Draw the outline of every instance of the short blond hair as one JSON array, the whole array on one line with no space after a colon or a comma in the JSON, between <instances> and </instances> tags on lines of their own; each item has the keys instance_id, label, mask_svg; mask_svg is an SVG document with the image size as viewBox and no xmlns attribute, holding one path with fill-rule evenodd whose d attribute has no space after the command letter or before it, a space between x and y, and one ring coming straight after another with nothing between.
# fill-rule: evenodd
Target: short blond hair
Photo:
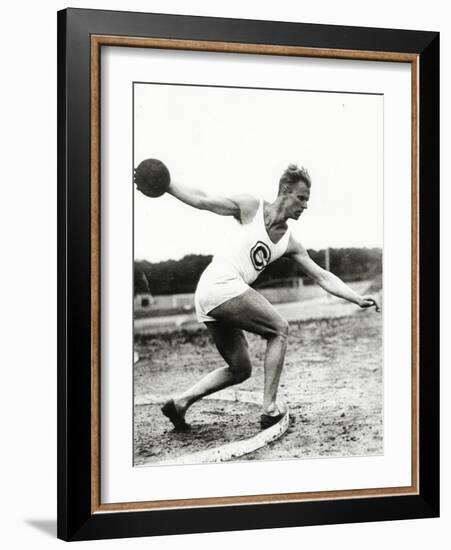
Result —
<instances>
[{"instance_id":1,"label":"short blond hair","mask_svg":"<svg viewBox=\"0 0 451 550\"><path fill-rule=\"evenodd\" d=\"M289 164L287 168L283 173L279 181L279 195L284 193L288 189L290 191L294 184L298 183L301 181L305 183L310 190L311 184L311 179L309 174L307 170L303 167L299 168L297 164Z\"/></svg>"}]
</instances>

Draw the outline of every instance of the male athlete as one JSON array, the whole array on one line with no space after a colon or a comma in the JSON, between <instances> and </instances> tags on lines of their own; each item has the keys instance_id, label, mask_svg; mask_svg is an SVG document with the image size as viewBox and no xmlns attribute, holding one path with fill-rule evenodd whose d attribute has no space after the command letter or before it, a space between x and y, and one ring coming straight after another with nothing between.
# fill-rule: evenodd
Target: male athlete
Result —
<instances>
[{"instance_id":1,"label":"male athlete","mask_svg":"<svg viewBox=\"0 0 451 550\"><path fill-rule=\"evenodd\" d=\"M236 232L223 249L217 252L201 276L195 294L195 306L198 320L205 323L219 352L228 365L211 372L183 393L165 403L161 410L174 425L176 430L184 431L190 428L185 419L185 413L192 404L205 396L232 385L240 383L250 377L252 366L243 330L258 334L266 340L267 344L264 362L264 392L260 424L263 429L275 424L285 414L277 407L276 398L287 345L288 323L262 295L249 286L269 264L283 256L288 256L297 262L305 273L330 294L337 296L364 308L374 307L379 311L378 305L374 297L358 295L339 278L317 265L309 256L306 250L292 235L287 224L288 219L298 220L306 208L310 197L311 179L306 169L290 164L280 178L278 194L274 202L269 203L246 194L229 197L212 195L171 182L168 192L181 201L196 208L210 211L220 215L233 216L239 224Z\"/></svg>"}]
</instances>

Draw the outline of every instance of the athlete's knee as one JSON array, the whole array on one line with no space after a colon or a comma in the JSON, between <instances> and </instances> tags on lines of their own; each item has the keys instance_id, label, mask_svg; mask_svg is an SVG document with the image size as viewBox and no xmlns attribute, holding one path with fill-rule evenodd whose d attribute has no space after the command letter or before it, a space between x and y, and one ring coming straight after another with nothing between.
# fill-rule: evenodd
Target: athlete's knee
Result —
<instances>
[{"instance_id":1,"label":"athlete's knee","mask_svg":"<svg viewBox=\"0 0 451 550\"><path fill-rule=\"evenodd\" d=\"M275 319L264 335L265 339L269 339L277 337L279 338L286 339L288 336L289 328L289 324L284 318L280 317L280 318Z\"/></svg>"},{"instance_id":2,"label":"athlete's knee","mask_svg":"<svg viewBox=\"0 0 451 550\"><path fill-rule=\"evenodd\" d=\"M232 373L234 379L234 383L238 384L246 380L251 377L252 371L252 366L249 361L241 361L240 363L236 363L229 365L229 368Z\"/></svg>"},{"instance_id":3,"label":"athlete's knee","mask_svg":"<svg viewBox=\"0 0 451 550\"><path fill-rule=\"evenodd\" d=\"M245 364L241 370L240 368L239 374L240 382L242 382L250 378L252 373L252 365L250 364Z\"/></svg>"}]
</instances>

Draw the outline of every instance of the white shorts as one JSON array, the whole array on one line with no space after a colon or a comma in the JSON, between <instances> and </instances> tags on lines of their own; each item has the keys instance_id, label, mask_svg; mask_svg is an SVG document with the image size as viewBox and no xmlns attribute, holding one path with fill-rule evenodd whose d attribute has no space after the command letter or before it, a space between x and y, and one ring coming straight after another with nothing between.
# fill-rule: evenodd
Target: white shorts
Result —
<instances>
[{"instance_id":1,"label":"white shorts","mask_svg":"<svg viewBox=\"0 0 451 550\"><path fill-rule=\"evenodd\" d=\"M229 300L243 293L250 288L239 275L232 273L227 273L219 266L213 264L209 264L201 276L197 286L194 299L197 318L199 322L212 322L216 320L208 314L210 311Z\"/></svg>"}]
</instances>

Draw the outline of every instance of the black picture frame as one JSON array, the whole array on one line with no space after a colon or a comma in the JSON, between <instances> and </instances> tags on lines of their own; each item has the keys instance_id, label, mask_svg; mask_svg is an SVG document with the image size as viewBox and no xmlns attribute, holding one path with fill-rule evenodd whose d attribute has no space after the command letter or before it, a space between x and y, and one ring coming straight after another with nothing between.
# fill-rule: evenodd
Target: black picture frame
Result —
<instances>
[{"instance_id":1,"label":"black picture frame","mask_svg":"<svg viewBox=\"0 0 451 550\"><path fill-rule=\"evenodd\" d=\"M250 529L435 517L439 516L439 33L431 32L199 17L80 9L68 9L58 12L58 537L65 540L81 540ZM411 54L417 58L418 78L418 213L418 326L419 374L418 397L418 494L304 501L144 510L96 511L94 507L92 461L94 440L92 436L92 360L93 348L92 299L92 181L91 83L92 39L93 35L131 37L311 48L341 52L363 52Z\"/></svg>"}]
</instances>

